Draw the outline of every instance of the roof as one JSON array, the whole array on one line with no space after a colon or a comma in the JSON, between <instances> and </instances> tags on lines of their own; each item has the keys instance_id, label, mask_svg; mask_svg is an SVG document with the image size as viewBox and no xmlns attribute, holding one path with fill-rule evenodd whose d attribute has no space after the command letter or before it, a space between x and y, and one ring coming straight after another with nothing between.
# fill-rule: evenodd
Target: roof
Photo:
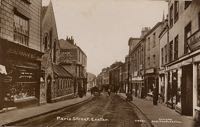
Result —
<instances>
[{"instance_id":1,"label":"roof","mask_svg":"<svg viewBox=\"0 0 200 127\"><path fill-rule=\"evenodd\" d=\"M61 66L59 65L53 65L53 70L55 74L59 77L72 77L72 74L71 74Z\"/></svg>"},{"instance_id":2,"label":"roof","mask_svg":"<svg viewBox=\"0 0 200 127\"><path fill-rule=\"evenodd\" d=\"M41 13L42 19L46 13L46 12L48 8L48 6L43 6L42 9L42 15Z\"/></svg>"},{"instance_id":3,"label":"roof","mask_svg":"<svg viewBox=\"0 0 200 127\"><path fill-rule=\"evenodd\" d=\"M77 46L72 44L66 40L62 39L60 39L59 42L60 48L63 49L72 49L75 48L73 49L77 48Z\"/></svg>"},{"instance_id":4,"label":"roof","mask_svg":"<svg viewBox=\"0 0 200 127\"><path fill-rule=\"evenodd\" d=\"M71 66L63 66L64 69L68 72L74 77L76 76L75 73L73 73L74 68Z\"/></svg>"}]
</instances>

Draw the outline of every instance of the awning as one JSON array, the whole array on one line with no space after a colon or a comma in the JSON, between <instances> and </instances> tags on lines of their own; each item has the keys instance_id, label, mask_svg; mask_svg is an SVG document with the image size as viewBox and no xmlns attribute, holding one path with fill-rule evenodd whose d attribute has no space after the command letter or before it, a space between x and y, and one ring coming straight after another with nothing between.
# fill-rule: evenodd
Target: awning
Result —
<instances>
[{"instance_id":1,"label":"awning","mask_svg":"<svg viewBox=\"0 0 200 127\"><path fill-rule=\"evenodd\" d=\"M5 66L1 65L0 66L0 74L4 74L7 75L6 69Z\"/></svg>"}]
</instances>

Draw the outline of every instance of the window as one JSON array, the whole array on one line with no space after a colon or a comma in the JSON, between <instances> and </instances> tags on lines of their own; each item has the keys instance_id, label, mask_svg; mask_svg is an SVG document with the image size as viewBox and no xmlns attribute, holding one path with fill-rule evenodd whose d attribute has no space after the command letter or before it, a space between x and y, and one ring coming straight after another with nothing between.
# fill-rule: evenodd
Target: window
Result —
<instances>
[{"instance_id":1,"label":"window","mask_svg":"<svg viewBox=\"0 0 200 127\"><path fill-rule=\"evenodd\" d=\"M49 41L50 39L49 47L51 50L52 46L52 28L49 33Z\"/></svg>"},{"instance_id":2,"label":"window","mask_svg":"<svg viewBox=\"0 0 200 127\"><path fill-rule=\"evenodd\" d=\"M168 53L167 50L168 52L167 46L166 44L164 48L165 52L165 63L169 62L167 60L168 55L166 54Z\"/></svg>"},{"instance_id":3,"label":"window","mask_svg":"<svg viewBox=\"0 0 200 127\"><path fill-rule=\"evenodd\" d=\"M185 9L187 9L191 3L193 1L189 0L191 1L188 0L186 1L185 2Z\"/></svg>"},{"instance_id":4,"label":"window","mask_svg":"<svg viewBox=\"0 0 200 127\"><path fill-rule=\"evenodd\" d=\"M200 28L200 11L198 14L198 21L199 25L198 23L199 26L199 30Z\"/></svg>"},{"instance_id":5,"label":"window","mask_svg":"<svg viewBox=\"0 0 200 127\"><path fill-rule=\"evenodd\" d=\"M150 50L150 37L148 37L148 50Z\"/></svg>"},{"instance_id":6,"label":"window","mask_svg":"<svg viewBox=\"0 0 200 127\"><path fill-rule=\"evenodd\" d=\"M178 59L178 34L175 38L174 43L174 58L175 60Z\"/></svg>"},{"instance_id":7,"label":"window","mask_svg":"<svg viewBox=\"0 0 200 127\"><path fill-rule=\"evenodd\" d=\"M153 47L157 46L156 45L156 33L154 33L153 36Z\"/></svg>"},{"instance_id":8,"label":"window","mask_svg":"<svg viewBox=\"0 0 200 127\"><path fill-rule=\"evenodd\" d=\"M53 61L55 64L56 60L56 41L54 42L53 51Z\"/></svg>"},{"instance_id":9,"label":"window","mask_svg":"<svg viewBox=\"0 0 200 127\"><path fill-rule=\"evenodd\" d=\"M148 62L148 66L150 66L150 57L147 58Z\"/></svg>"},{"instance_id":10,"label":"window","mask_svg":"<svg viewBox=\"0 0 200 127\"><path fill-rule=\"evenodd\" d=\"M175 1L174 8L174 22L175 24L178 19L179 17L179 1Z\"/></svg>"},{"instance_id":11,"label":"window","mask_svg":"<svg viewBox=\"0 0 200 127\"><path fill-rule=\"evenodd\" d=\"M29 44L28 45L29 39L29 20L25 19L25 18L15 14L14 17L14 41L15 41L21 44L28 46Z\"/></svg>"},{"instance_id":12,"label":"window","mask_svg":"<svg viewBox=\"0 0 200 127\"><path fill-rule=\"evenodd\" d=\"M187 40L191 35L192 34L191 31L191 21L185 28L185 35L184 48L184 52L185 54L190 52L189 46L187 42Z\"/></svg>"},{"instance_id":13,"label":"window","mask_svg":"<svg viewBox=\"0 0 200 127\"><path fill-rule=\"evenodd\" d=\"M44 46L44 50L47 50L48 44L48 34L47 32L44 36L44 41L43 42Z\"/></svg>"},{"instance_id":14,"label":"window","mask_svg":"<svg viewBox=\"0 0 200 127\"><path fill-rule=\"evenodd\" d=\"M173 61L173 41L171 41L169 47L169 62Z\"/></svg>"},{"instance_id":15,"label":"window","mask_svg":"<svg viewBox=\"0 0 200 127\"><path fill-rule=\"evenodd\" d=\"M170 19L169 23L170 25L170 29L173 25L173 3L170 8Z\"/></svg>"},{"instance_id":16,"label":"window","mask_svg":"<svg viewBox=\"0 0 200 127\"><path fill-rule=\"evenodd\" d=\"M154 53L153 58L153 63L155 67L156 64L156 55Z\"/></svg>"},{"instance_id":17,"label":"window","mask_svg":"<svg viewBox=\"0 0 200 127\"><path fill-rule=\"evenodd\" d=\"M161 65L165 64L164 63L164 56L163 47L161 50Z\"/></svg>"}]
</instances>

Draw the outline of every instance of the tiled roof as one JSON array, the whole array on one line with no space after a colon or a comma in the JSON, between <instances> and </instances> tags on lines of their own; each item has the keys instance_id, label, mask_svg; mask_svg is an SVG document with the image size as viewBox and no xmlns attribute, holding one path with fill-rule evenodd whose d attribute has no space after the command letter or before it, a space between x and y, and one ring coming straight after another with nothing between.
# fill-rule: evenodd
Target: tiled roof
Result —
<instances>
[{"instance_id":1,"label":"tiled roof","mask_svg":"<svg viewBox=\"0 0 200 127\"><path fill-rule=\"evenodd\" d=\"M61 66L59 65L53 65L53 69L55 74L59 77L73 77L72 74L71 74Z\"/></svg>"}]
</instances>

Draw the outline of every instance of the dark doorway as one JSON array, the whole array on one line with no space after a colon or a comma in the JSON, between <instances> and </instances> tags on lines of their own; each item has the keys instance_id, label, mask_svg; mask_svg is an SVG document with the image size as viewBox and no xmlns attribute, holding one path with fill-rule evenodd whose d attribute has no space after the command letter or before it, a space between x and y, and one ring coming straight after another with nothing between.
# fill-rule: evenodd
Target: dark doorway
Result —
<instances>
[{"instance_id":1,"label":"dark doorway","mask_svg":"<svg viewBox=\"0 0 200 127\"><path fill-rule=\"evenodd\" d=\"M47 79L47 103L50 103L51 101L51 86L52 80L51 76L48 76Z\"/></svg>"},{"instance_id":2,"label":"dark doorway","mask_svg":"<svg viewBox=\"0 0 200 127\"><path fill-rule=\"evenodd\" d=\"M182 109L182 113L183 115L187 115L192 116L193 114L193 67L191 63L190 65L184 66L183 65L182 72L182 77L181 92L181 97Z\"/></svg>"}]
</instances>

